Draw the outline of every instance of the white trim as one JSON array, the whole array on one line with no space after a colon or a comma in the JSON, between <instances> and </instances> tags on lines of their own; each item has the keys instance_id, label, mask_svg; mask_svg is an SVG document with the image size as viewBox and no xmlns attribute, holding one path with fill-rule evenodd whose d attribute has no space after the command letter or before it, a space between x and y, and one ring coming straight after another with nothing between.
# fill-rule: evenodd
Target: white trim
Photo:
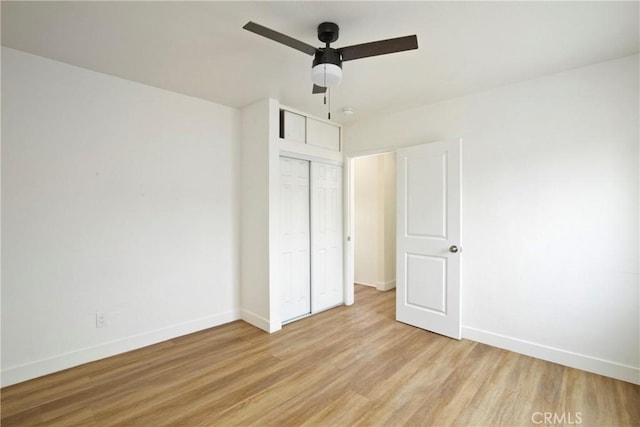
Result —
<instances>
[{"instance_id":1,"label":"white trim","mask_svg":"<svg viewBox=\"0 0 640 427\"><path fill-rule=\"evenodd\" d=\"M475 341L496 347L570 367L621 380L640 385L640 368L569 351L507 336L463 325L462 330L463 338Z\"/></svg>"},{"instance_id":2,"label":"white trim","mask_svg":"<svg viewBox=\"0 0 640 427\"><path fill-rule=\"evenodd\" d=\"M343 195L343 223L344 243L343 262L344 284L344 297L345 305L349 306L354 304L354 283L355 279L354 264L354 247L353 243L355 238L354 227L354 219L352 213L354 210L354 188L353 169L354 161L350 158L345 158L343 173L343 184L344 188Z\"/></svg>"},{"instance_id":3,"label":"white trim","mask_svg":"<svg viewBox=\"0 0 640 427\"><path fill-rule=\"evenodd\" d=\"M331 150L324 148L304 143L294 142L279 138L278 141L278 150L282 155L291 156L305 160L314 161L319 161L341 165L344 163L344 158L342 152Z\"/></svg>"},{"instance_id":4,"label":"white trim","mask_svg":"<svg viewBox=\"0 0 640 427\"><path fill-rule=\"evenodd\" d=\"M268 294L269 306L267 314L268 319L261 317L256 318L254 313L243 310L242 315L244 320L246 315L262 323L266 322L267 329L262 329L270 333L276 332L282 328L281 316L280 256L280 156L278 147L279 131L280 105L278 100L269 99L268 114L269 118L268 179L268 243L268 250L266 254L268 261L268 276L266 285Z\"/></svg>"},{"instance_id":5,"label":"white trim","mask_svg":"<svg viewBox=\"0 0 640 427\"><path fill-rule=\"evenodd\" d=\"M232 310L226 312L163 328L135 335L94 346L65 353L45 359L8 368L2 371L1 386L4 387L101 359L144 347L195 332L228 323L240 319L238 310Z\"/></svg>"},{"instance_id":6,"label":"white trim","mask_svg":"<svg viewBox=\"0 0 640 427\"><path fill-rule=\"evenodd\" d=\"M389 281L383 282L378 282L376 285L376 289L380 291L387 291L395 288L396 286L396 280L394 279Z\"/></svg>"},{"instance_id":7,"label":"white trim","mask_svg":"<svg viewBox=\"0 0 640 427\"><path fill-rule=\"evenodd\" d=\"M280 140L280 156L285 157L315 162L319 162L339 166L344 166L344 160L342 155L329 157L324 155L317 155L317 153L312 154L307 152L302 152L302 150L291 150L292 145L284 146L287 144L295 144L293 143L289 143L281 139ZM289 148L289 151L286 149Z\"/></svg>"},{"instance_id":8,"label":"white trim","mask_svg":"<svg viewBox=\"0 0 640 427\"><path fill-rule=\"evenodd\" d=\"M278 331L282 328L282 323L278 321L277 323L272 321L271 322L263 317L247 310L241 308L241 319L246 322L266 332L271 333Z\"/></svg>"}]
</instances>

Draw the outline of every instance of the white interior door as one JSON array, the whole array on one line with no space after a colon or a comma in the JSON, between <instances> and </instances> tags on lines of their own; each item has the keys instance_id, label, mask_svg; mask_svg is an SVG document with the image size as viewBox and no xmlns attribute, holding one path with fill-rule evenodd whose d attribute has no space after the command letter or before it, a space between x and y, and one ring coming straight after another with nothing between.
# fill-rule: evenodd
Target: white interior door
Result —
<instances>
[{"instance_id":1,"label":"white interior door","mask_svg":"<svg viewBox=\"0 0 640 427\"><path fill-rule=\"evenodd\" d=\"M396 316L399 321L457 339L461 337L460 280L460 145L460 141L446 141L405 148L397 151L397 289Z\"/></svg>"},{"instance_id":2,"label":"white interior door","mask_svg":"<svg viewBox=\"0 0 640 427\"><path fill-rule=\"evenodd\" d=\"M312 261L311 265L312 277L312 312L317 312L343 303L344 299L343 272L342 211L342 167L323 163L311 162L311 231Z\"/></svg>"},{"instance_id":3,"label":"white interior door","mask_svg":"<svg viewBox=\"0 0 640 427\"><path fill-rule=\"evenodd\" d=\"M285 157L280 157L280 243L281 247L280 256L281 278L281 321L287 321L310 313L311 308L310 279L310 251L309 202L309 162Z\"/></svg>"}]
</instances>

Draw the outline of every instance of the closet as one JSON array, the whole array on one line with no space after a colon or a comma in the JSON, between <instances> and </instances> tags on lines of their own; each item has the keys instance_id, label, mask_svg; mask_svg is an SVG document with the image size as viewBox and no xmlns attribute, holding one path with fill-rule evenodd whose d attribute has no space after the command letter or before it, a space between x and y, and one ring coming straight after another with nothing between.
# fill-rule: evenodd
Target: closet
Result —
<instances>
[{"instance_id":1,"label":"closet","mask_svg":"<svg viewBox=\"0 0 640 427\"><path fill-rule=\"evenodd\" d=\"M240 315L243 320L268 332L275 332L288 322L345 303L343 256L346 239L343 233L343 158L341 143L341 130L339 125L280 105L277 100L267 99L245 107L241 111L242 132L240 150L241 165L240 265Z\"/></svg>"},{"instance_id":2,"label":"closet","mask_svg":"<svg viewBox=\"0 0 640 427\"><path fill-rule=\"evenodd\" d=\"M342 268L343 262L342 239L342 167L335 165L280 156L280 240L281 320L285 322L341 304L343 300L343 287Z\"/></svg>"}]
</instances>

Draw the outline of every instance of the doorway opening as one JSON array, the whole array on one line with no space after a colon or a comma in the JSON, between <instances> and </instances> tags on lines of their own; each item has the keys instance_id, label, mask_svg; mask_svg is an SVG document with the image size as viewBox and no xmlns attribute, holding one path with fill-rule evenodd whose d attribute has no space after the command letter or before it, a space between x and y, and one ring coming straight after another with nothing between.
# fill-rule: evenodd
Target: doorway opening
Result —
<instances>
[{"instance_id":1,"label":"doorway opening","mask_svg":"<svg viewBox=\"0 0 640 427\"><path fill-rule=\"evenodd\" d=\"M352 215L353 225L352 229L353 243L353 280L354 286L365 286L372 287L380 291L388 291L394 289L396 284L396 152L386 152L352 158L353 195L352 200L353 205Z\"/></svg>"},{"instance_id":2,"label":"doorway opening","mask_svg":"<svg viewBox=\"0 0 640 427\"><path fill-rule=\"evenodd\" d=\"M460 272L461 234L460 201L461 189L461 139L452 139L405 147L395 150L395 162L389 162L397 167L394 175L398 181L392 186L378 175L367 180L377 183L382 182L383 188L396 188L397 193L391 206L395 206L397 224L391 229L395 230L396 250L390 251L398 257L398 261L380 263L381 245L376 246L376 257L367 265L376 267L376 281L369 285L391 287L392 283L387 282L390 275L379 275L388 265L401 266L395 273L397 282L396 303L396 319L401 322L457 339L461 338ZM355 247L361 248L357 238L362 238L363 232L356 229L356 220L378 218L373 208L366 209L364 214L356 212L355 203L357 163L360 157L379 154L380 150L348 157L347 217L348 242L345 260L345 304L354 304L354 283L367 281L355 276ZM385 233L378 228L374 234L382 237Z\"/></svg>"}]
</instances>

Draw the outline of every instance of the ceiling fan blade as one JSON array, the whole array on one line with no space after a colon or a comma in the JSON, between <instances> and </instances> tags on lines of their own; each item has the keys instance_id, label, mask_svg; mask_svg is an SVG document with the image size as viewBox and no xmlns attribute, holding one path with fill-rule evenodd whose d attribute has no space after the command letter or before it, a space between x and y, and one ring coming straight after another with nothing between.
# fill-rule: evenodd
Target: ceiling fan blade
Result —
<instances>
[{"instance_id":1,"label":"ceiling fan blade","mask_svg":"<svg viewBox=\"0 0 640 427\"><path fill-rule=\"evenodd\" d=\"M300 51L309 55L315 55L316 51L315 47L273 30L250 21L242 28L252 32L290 47Z\"/></svg>"},{"instance_id":2,"label":"ceiling fan blade","mask_svg":"<svg viewBox=\"0 0 640 427\"><path fill-rule=\"evenodd\" d=\"M342 57L342 61L346 61L351 60L374 56L387 54L404 51L418 48L417 36L415 35L401 37L362 44L349 46L337 49Z\"/></svg>"},{"instance_id":3,"label":"ceiling fan blade","mask_svg":"<svg viewBox=\"0 0 640 427\"><path fill-rule=\"evenodd\" d=\"M315 94L320 93L324 93L328 90L327 89L326 87L319 86L314 84L313 87L312 93Z\"/></svg>"}]
</instances>

